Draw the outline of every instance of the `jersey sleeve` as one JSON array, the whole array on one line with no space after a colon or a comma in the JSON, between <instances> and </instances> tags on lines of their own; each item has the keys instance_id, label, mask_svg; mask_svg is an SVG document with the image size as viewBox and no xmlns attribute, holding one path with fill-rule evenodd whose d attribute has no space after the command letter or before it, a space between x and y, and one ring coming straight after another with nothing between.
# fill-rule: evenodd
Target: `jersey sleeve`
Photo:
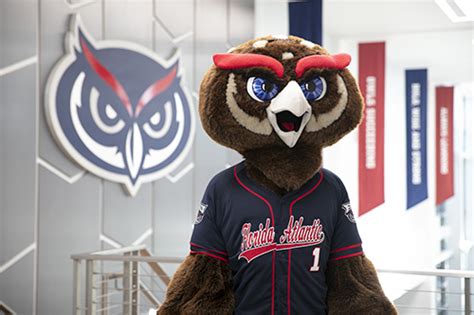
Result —
<instances>
[{"instance_id":1,"label":"jersey sleeve","mask_svg":"<svg viewBox=\"0 0 474 315\"><path fill-rule=\"evenodd\" d=\"M215 192L213 183L211 182L207 188L198 209L191 238L190 247L190 253L192 254L205 255L228 263L228 255L225 249L225 246L221 232L218 225L218 220L216 220L216 212L219 205L215 197Z\"/></svg>"},{"instance_id":2,"label":"jersey sleeve","mask_svg":"<svg viewBox=\"0 0 474 315\"><path fill-rule=\"evenodd\" d=\"M331 243L331 248L329 260L331 261L335 261L351 257L358 256L363 254L362 246L362 242L358 232L353 212L352 211L349 198L346 190L342 182L339 179L339 188L338 186L339 193L337 215L336 224Z\"/></svg>"}]
</instances>

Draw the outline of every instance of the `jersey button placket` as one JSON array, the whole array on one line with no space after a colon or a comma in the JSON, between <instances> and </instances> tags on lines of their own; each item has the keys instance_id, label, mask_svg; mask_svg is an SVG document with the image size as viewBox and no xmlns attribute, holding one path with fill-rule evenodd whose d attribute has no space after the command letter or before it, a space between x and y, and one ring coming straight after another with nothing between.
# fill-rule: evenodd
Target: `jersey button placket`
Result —
<instances>
[{"instance_id":1,"label":"jersey button placket","mask_svg":"<svg viewBox=\"0 0 474 315\"><path fill-rule=\"evenodd\" d=\"M276 250L276 293L276 310L275 314L286 314L287 306L286 300L287 294L287 280L288 260L288 256L287 251L280 251ZM280 199L278 206L278 214L275 218L275 223L277 226L275 230L276 231L275 238L275 243L278 244L280 243L280 237L286 227L288 220L288 210L289 205L284 199Z\"/></svg>"}]
</instances>

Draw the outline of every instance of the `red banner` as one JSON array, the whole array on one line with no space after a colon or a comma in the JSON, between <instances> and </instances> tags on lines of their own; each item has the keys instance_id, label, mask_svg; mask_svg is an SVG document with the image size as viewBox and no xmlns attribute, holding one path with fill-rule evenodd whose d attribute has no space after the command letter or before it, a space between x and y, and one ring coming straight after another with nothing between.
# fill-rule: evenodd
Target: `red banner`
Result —
<instances>
[{"instance_id":1,"label":"red banner","mask_svg":"<svg viewBox=\"0 0 474 315\"><path fill-rule=\"evenodd\" d=\"M365 101L364 117L359 129L359 215L363 215L384 202L384 101L385 67L385 42L378 42L376 43L369 43L359 44L359 83L361 92Z\"/></svg>"},{"instance_id":2,"label":"red banner","mask_svg":"<svg viewBox=\"0 0 474 315\"><path fill-rule=\"evenodd\" d=\"M454 160L453 115L454 87L437 87L436 90L436 204L438 205L444 202L445 200L454 195Z\"/></svg>"}]
</instances>

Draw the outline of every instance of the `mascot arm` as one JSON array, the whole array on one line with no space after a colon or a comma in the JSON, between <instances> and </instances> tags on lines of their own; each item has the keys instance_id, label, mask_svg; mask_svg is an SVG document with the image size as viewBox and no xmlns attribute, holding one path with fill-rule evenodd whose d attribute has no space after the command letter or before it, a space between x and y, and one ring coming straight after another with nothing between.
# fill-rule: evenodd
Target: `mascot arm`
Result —
<instances>
[{"instance_id":1,"label":"mascot arm","mask_svg":"<svg viewBox=\"0 0 474 315\"><path fill-rule=\"evenodd\" d=\"M372 263L363 255L330 262L326 273L328 289L327 301L328 307L328 314L332 315L347 314L390 315L397 314L396 309L384 294L377 277L375 269Z\"/></svg>"},{"instance_id":2,"label":"mascot arm","mask_svg":"<svg viewBox=\"0 0 474 315\"><path fill-rule=\"evenodd\" d=\"M158 310L157 315L193 314L224 315L233 313L234 309L234 298L232 288L232 278L231 271L228 264L217 259L203 255L190 254L184 261L178 269L172 279L168 287L165 301Z\"/></svg>"}]
</instances>

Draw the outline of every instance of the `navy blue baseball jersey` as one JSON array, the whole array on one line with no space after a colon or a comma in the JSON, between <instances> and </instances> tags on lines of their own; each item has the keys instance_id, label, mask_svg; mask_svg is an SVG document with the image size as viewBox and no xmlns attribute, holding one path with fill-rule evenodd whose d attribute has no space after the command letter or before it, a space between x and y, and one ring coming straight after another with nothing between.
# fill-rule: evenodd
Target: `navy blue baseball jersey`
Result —
<instances>
[{"instance_id":1,"label":"navy blue baseball jersey","mask_svg":"<svg viewBox=\"0 0 474 315\"><path fill-rule=\"evenodd\" d=\"M344 185L337 176L325 169L320 170L315 176L299 189L281 197L259 185L247 176L244 161L234 167L223 171L212 179L207 188L198 212L191 240L191 253L209 256L229 264L232 271L236 314L325 314L327 289L325 274L328 261L362 255L361 242Z\"/></svg>"}]
</instances>

